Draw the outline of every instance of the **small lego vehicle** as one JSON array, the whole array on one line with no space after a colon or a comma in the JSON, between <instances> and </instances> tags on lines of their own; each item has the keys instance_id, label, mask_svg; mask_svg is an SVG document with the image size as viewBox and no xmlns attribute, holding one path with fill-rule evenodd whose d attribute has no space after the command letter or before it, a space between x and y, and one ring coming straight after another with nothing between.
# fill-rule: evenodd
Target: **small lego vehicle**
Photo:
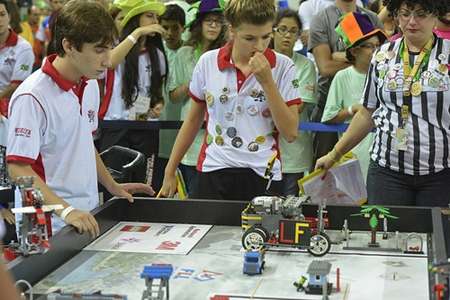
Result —
<instances>
[{"instance_id":1,"label":"small lego vehicle","mask_svg":"<svg viewBox=\"0 0 450 300\"><path fill-rule=\"evenodd\" d=\"M329 252L331 245L329 237L324 233L323 229L329 221L324 218L324 212L323 207L319 207L318 218L305 218L302 212L301 204L308 198L302 197L290 197L286 198L270 196L263 196L252 199L247 208L241 214L242 226L245 231L242 237L242 244L245 250L260 250L264 248L275 246L281 246L296 247L300 249L305 249L314 256L322 256Z\"/></svg>"},{"instance_id":2,"label":"small lego vehicle","mask_svg":"<svg viewBox=\"0 0 450 300\"><path fill-rule=\"evenodd\" d=\"M262 272L264 268L265 263L264 258L265 254L264 250L259 250L261 251L246 251L244 255L243 273L249 275L253 275L262 274Z\"/></svg>"}]
</instances>

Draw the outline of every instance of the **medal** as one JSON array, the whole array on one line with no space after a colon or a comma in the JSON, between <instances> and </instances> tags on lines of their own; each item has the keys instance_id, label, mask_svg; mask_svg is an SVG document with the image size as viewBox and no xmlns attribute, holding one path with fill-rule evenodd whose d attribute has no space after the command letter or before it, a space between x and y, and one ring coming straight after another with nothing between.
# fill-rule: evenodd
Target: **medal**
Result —
<instances>
[{"instance_id":1,"label":"medal","mask_svg":"<svg viewBox=\"0 0 450 300\"><path fill-rule=\"evenodd\" d=\"M251 152L255 152L258 151L259 147L259 145L255 142L251 142L248 146L248 150Z\"/></svg>"},{"instance_id":2,"label":"medal","mask_svg":"<svg viewBox=\"0 0 450 300\"><path fill-rule=\"evenodd\" d=\"M233 147L238 148L240 148L243 144L243 142L241 138L237 136L233 138L231 142Z\"/></svg>"},{"instance_id":3,"label":"medal","mask_svg":"<svg viewBox=\"0 0 450 300\"><path fill-rule=\"evenodd\" d=\"M224 140L222 136L219 135L215 137L215 143L219 146L223 146L224 144Z\"/></svg>"},{"instance_id":4,"label":"medal","mask_svg":"<svg viewBox=\"0 0 450 300\"><path fill-rule=\"evenodd\" d=\"M381 52L381 51L377 53L375 57L375 58L377 62L381 62L386 59L386 55L385 52Z\"/></svg>"},{"instance_id":5,"label":"medal","mask_svg":"<svg viewBox=\"0 0 450 300\"><path fill-rule=\"evenodd\" d=\"M396 147L398 151L406 151L407 149L407 142L408 140L406 130L403 128L397 128L396 133Z\"/></svg>"},{"instance_id":6,"label":"medal","mask_svg":"<svg viewBox=\"0 0 450 300\"><path fill-rule=\"evenodd\" d=\"M221 95L219 99L222 104L225 104L228 100L228 96L224 94L222 95Z\"/></svg>"},{"instance_id":7,"label":"medal","mask_svg":"<svg viewBox=\"0 0 450 300\"><path fill-rule=\"evenodd\" d=\"M266 139L264 136L260 135L261 136L257 136L255 140L256 143L261 145L265 143Z\"/></svg>"},{"instance_id":8,"label":"medal","mask_svg":"<svg viewBox=\"0 0 450 300\"><path fill-rule=\"evenodd\" d=\"M412 95L417 97L418 95L419 97L422 91L422 86L420 82L418 81L417 81L413 83L411 87L411 93Z\"/></svg>"},{"instance_id":9,"label":"medal","mask_svg":"<svg viewBox=\"0 0 450 300\"><path fill-rule=\"evenodd\" d=\"M228 137L233 138L237 135L237 131L235 127L229 127L226 131L226 133Z\"/></svg>"}]
</instances>

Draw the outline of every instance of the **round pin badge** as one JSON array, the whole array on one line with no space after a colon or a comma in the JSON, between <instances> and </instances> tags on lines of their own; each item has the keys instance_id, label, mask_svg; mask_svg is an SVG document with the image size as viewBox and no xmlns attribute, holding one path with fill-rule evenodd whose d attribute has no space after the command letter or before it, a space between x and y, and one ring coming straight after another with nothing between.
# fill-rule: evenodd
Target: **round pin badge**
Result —
<instances>
[{"instance_id":1,"label":"round pin badge","mask_svg":"<svg viewBox=\"0 0 450 300\"><path fill-rule=\"evenodd\" d=\"M214 98L212 94L208 93L206 95L206 99L207 105L211 107L214 103Z\"/></svg>"},{"instance_id":2,"label":"round pin badge","mask_svg":"<svg viewBox=\"0 0 450 300\"><path fill-rule=\"evenodd\" d=\"M222 129L220 125L218 123L215 127L215 130L218 135L221 135L222 133Z\"/></svg>"},{"instance_id":3,"label":"round pin badge","mask_svg":"<svg viewBox=\"0 0 450 300\"><path fill-rule=\"evenodd\" d=\"M397 88L397 84L395 80L391 80L389 81L387 86L390 91L391 89L391 91L396 89Z\"/></svg>"},{"instance_id":4,"label":"round pin badge","mask_svg":"<svg viewBox=\"0 0 450 300\"><path fill-rule=\"evenodd\" d=\"M224 115L226 120L229 121L233 121L234 119L234 114L231 112L226 112Z\"/></svg>"},{"instance_id":5,"label":"round pin badge","mask_svg":"<svg viewBox=\"0 0 450 300\"><path fill-rule=\"evenodd\" d=\"M248 150L251 152L255 152L258 151L259 147L259 145L255 142L251 142L248 146Z\"/></svg>"},{"instance_id":6,"label":"round pin badge","mask_svg":"<svg viewBox=\"0 0 450 300\"><path fill-rule=\"evenodd\" d=\"M447 74L448 70L448 69L447 65L443 64L439 64L437 68L438 71L443 74Z\"/></svg>"},{"instance_id":7,"label":"round pin badge","mask_svg":"<svg viewBox=\"0 0 450 300\"><path fill-rule=\"evenodd\" d=\"M222 90L223 93L225 94L229 94L230 91L228 87L224 87Z\"/></svg>"},{"instance_id":8,"label":"round pin badge","mask_svg":"<svg viewBox=\"0 0 450 300\"><path fill-rule=\"evenodd\" d=\"M247 113L251 116L255 116L257 115L259 111L257 106L255 105L251 105L247 107Z\"/></svg>"},{"instance_id":9,"label":"round pin badge","mask_svg":"<svg viewBox=\"0 0 450 300\"><path fill-rule=\"evenodd\" d=\"M243 144L243 142L241 138L237 136L233 138L231 142L232 146L236 148L240 148Z\"/></svg>"},{"instance_id":10,"label":"round pin badge","mask_svg":"<svg viewBox=\"0 0 450 300\"><path fill-rule=\"evenodd\" d=\"M425 79L427 79L431 77L431 72L427 70L423 72L422 71L421 77Z\"/></svg>"},{"instance_id":11,"label":"round pin badge","mask_svg":"<svg viewBox=\"0 0 450 300\"><path fill-rule=\"evenodd\" d=\"M396 63L392 68L393 68L393 70L399 71L402 67L400 63Z\"/></svg>"},{"instance_id":12,"label":"round pin badge","mask_svg":"<svg viewBox=\"0 0 450 300\"><path fill-rule=\"evenodd\" d=\"M447 60L448 60L448 57L443 53L442 53L438 55L438 58L442 64L443 63Z\"/></svg>"},{"instance_id":13,"label":"round pin badge","mask_svg":"<svg viewBox=\"0 0 450 300\"><path fill-rule=\"evenodd\" d=\"M264 118L268 118L271 117L271 113L269 108L267 108L262 111L262 115Z\"/></svg>"},{"instance_id":14,"label":"round pin badge","mask_svg":"<svg viewBox=\"0 0 450 300\"><path fill-rule=\"evenodd\" d=\"M210 145L211 144L213 140L213 136L209 134L208 133L206 141L207 145Z\"/></svg>"},{"instance_id":15,"label":"round pin badge","mask_svg":"<svg viewBox=\"0 0 450 300\"><path fill-rule=\"evenodd\" d=\"M224 140L222 136L219 135L215 137L215 143L219 146L223 146L224 144Z\"/></svg>"},{"instance_id":16,"label":"round pin badge","mask_svg":"<svg viewBox=\"0 0 450 300\"><path fill-rule=\"evenodd\" d=\"M437 77L431 76L428 81L429 86L431 86L433 88L438 88L440 85L440 81Z\"/></svg>"},{"instance_id":17,"label":"round pin badge","mask_svg":"<svg viewBox=\"0 0 450 300\"><path fill-rule=\"evenodd\" d=\"M228 102L228 96L224 94L222 94L219 98L219 99L222 104L226 104L224 103Z\"/></svg>"},{"instance_id":18,"label":"round pin badge","mask_svg":"<svg viewBox=\"0 0 450 300\"><path fill-rule=\"evenodd\" d=\"M390 79L394 79L397 75L397 71L393 70L391 70L387 73L387 77Z\"/></svg>"},{"instance_id":19,"label":"round pin badge","mask_svg":"<svg viewBox=\"0 0 450 300\"><path fill-rule=\"evenodd\" d=\"M239 104L236 106L236 114L242 114L244 109L243 110L243 106Z\"/></svg>"},{"instance_id":20,"label":"round pin badge","mask_svg":"<svg viewBox=\"0 0 450 300\"><path fill-rule=\"evenodd\" d=\"M260 135L261 136L257 136L255 140L256 143L261 145L265 143L266 139L264 136Z\"/></svg>"},{"instance_id":21,"label":"round pin badge","mask_svg":"<svg viewBox=\"0 0 450 300\"><path fill-rule=\"evenodd\" d=\"M375 58L377 62L381 62L386 59L386 53L381 51L377 53L375 57Z\"/></svg>"},{"instance_id":22,"label":"round pin badge","mask_svg":"<svg viewBox=\"0 0 450 300\"><path fill-rule=\"evenodd\" d=\"M396 82L398 86L402 86L404 83L404 79L401 77L399 77L395 79Z\"/></svg>"},{"instance_id":23,"label":"round pin badge","mask_svg":"<svg viewBox=\"0 0 450 300\"><path fill-rule=\"evenodd\" d=\"M234 127L229 127L228 129L227 127L226 133L228 137L233 138L237 135L237 129Z\"/></svg>"},{"instance_id":24,"label":"round pin badge","mask_svg":"<svg viewBox=\"0 0 450 300\"><path fill-rule=\"evenodd\" d=\"M383 63L381 63L377 64L377 68L376 66L377 70L381 71L379 70L383 70L387 68L387 64Z\"/></svg>"},{"instance_id":25,"label":"round pin badge","mask_svg":"<svg viewBox=\"0 0 450 300\"><path fill-rule=\"evenodd\" d=\"M253 98L257 98L259 93L257 89L252 89L250 93L250 96Z\"/></svg>"}]
</instances>

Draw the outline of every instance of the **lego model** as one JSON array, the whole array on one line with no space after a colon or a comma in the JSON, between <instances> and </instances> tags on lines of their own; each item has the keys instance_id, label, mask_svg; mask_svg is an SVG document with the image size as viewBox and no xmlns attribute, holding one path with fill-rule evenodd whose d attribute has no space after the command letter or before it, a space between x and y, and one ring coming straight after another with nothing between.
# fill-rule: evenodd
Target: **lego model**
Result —
<instances>
[{"instance_id":1,"label":"lego model","mask_svg":"<svg viewBox=\"0 0 450 300\"><path fill-rule=\"evenodd\" d=\"M423 239L419 234L415 233L409 233L406 239L404 253L409 254L423 254Z\"/></svg>"},{"instance_id":2,"label":"lego model","mask_svg":"<svg viewBox=\"0 0 450 300\"><path fill-rule=\"evenodd\" d=\"M305 217L302 213L301 205L308 199L305 197L290 197L286 198L270 196L263 196L252 199L247 208L243 211L241 216L242 222L242 227L245 231L242 237L242 244L245 250L260 250L266 247L281 246L296 247L302 249L307 249L313 256L322 256L329 252L331 245L330 239L324 232L324 227L328 225L328 221L324 216L327 212L320 205L317 218Z\"/></svg>"},{"instance_id":3,"label":"lego model","mask_svg":"<svg viewBox=\"0 0 450 300\"><path fill-rule=\"evenodd\" d=\"M173 267L169 264L153 264L149 266L145 266L143 271L140 277L144 279L147 287L144 291L141 300L163 300L165 295L166 300L170 299L169 298L169 279L173 272Z\"/></svg>"},{"instance_id":4,"label":"lego model","mask_svg":"<svg viewBox=\"0 0 450 300\"><path fill-rule=\"evenodd\" d=\"M292 284L297 288L297 292L304 291L306 287L305 284L307 281L307 277L306 277L302 275L297 281Z\"/></svg>"},{"instance_id":5,"label":"lego model","mask_svg":"<svg viewBox=\"0 0 450 300\"><path fill-rule=\"evenodd\" d=\"M378 224L379 224L378 219L383 219L383 239L387 239L387 219L398 219L398 217L391 215L389 209L382 206L376 205L363 205L359 214L352 214L352 216L363 216L369 219L369 225L371 229L371 240L368 244L368 247L379 247L379 243L376 242L376 236Z\"/></svg>"},{"instance_id":6,"label":"lego model","mask_svg":"<svg viewBox=\"0 0 450 300\"><path fill-rule=\"evenodd\" d=\"M265 262L264 258L265 254L264 250L259 250L261 251L246 251L244 255L243 273L249 275L253 275L262 274L262 272L264 268Z\"/></svg>"},{"instance_id":7,"label":"lego model","mask_svg":"<svg viewBox=\"0 0 450 300\"><path fill-rule=\"evenodd\" d=\"M34 177L19 177L15 184L20 190L22 203L22 207L12 209L13 214L21 214L21 217L16 219L16 226L18 229L18 242L12 242L4 249L4 255L7 260L12 260L19 256L27 256L35 254L41 254L47 252L50 247L49 238L49 232L51 232L51 220L50 216L53 211L58 209L62 209L63 205L43 205L44 201L41 191L33 188Z\"/></svg>"},{"instance_id":8,"label":"lego model","mask_svg":"<svg viewBox=\"0 0 450 300\"><path fill-rule=\"evenodd\" d=\"M328 275L331 269L331 263L326 261L322 261L314 260L309 264L307 271L309 277L307 286L305 289L305 294L316 294L320 295L324 293L324 288L326 289L325 294L328 295L332 292L332 283L328 282Z\"/></svg>"}]
</instances>

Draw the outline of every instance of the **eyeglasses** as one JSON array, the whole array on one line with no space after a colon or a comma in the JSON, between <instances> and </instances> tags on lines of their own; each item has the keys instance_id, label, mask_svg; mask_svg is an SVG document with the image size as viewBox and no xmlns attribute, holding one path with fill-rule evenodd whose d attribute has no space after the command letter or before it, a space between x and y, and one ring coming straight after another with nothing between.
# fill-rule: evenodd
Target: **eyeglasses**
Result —
<instances>
[{"instance_id":1,"label":"eyeglasses","mask_svg":"<svg viewBox=\"0 0 450 300\"><path fill-rule=\"evenodd\" d=\"M280 34L280 35L285 36L289 33L294 36L298 36L300 31L297 29L292 29L288 30L288 28L283 26L281 27L275 27L274 30L275 31Z\"/></svg>"},{"instance_id":2,"label":"eyeglasses","mask_svg":"<svg viewBox=\"0 0 450 300\"><path fill-rule=\"evenodd\" d=\"M398 14L399 18L405 21L409 21L414 15L415 20L417 21L421 21L427 18L431 15L431 13L424 10L412 11L404 10L400 10Z\"/></svg>"},{"instance_id":3,"label":"eyeglasses","mask_svg":"<svg viewBox=\"0 0 450 300\"><path fill-rule=\"evenodd\" d=\"M222 26L224 24L224 20L220 19L204 19L203 21L206 25L211 26L215 25L218 26Z\"/></svg>"}]
</instances>

